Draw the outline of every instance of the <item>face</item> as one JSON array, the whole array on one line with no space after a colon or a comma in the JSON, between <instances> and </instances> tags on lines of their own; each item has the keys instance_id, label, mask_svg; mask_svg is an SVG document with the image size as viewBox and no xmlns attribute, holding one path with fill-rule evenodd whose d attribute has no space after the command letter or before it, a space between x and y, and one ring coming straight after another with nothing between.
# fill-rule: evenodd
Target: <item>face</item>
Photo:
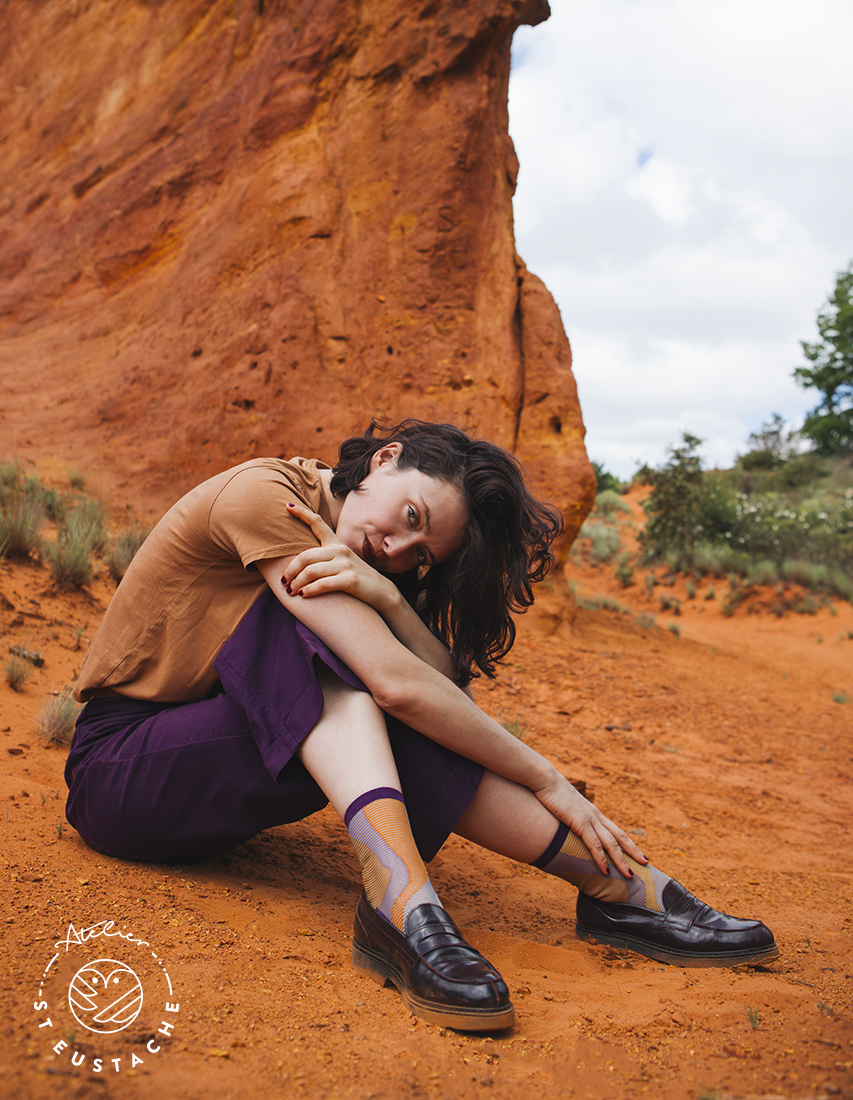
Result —
<instances>
[{"instance_id":1,"label":"face","mask_svg":"<svg viewBox=\"0 0 853 1100\"><path fill-rule=\"evenodd\" d=\"M421 565L428 566L450 558L462 546L468 519L467 510L462 495L456 487L425 474L414 468L398 469L397 462L401 449L400 443L391 443L373 456L368 475L357 490L351 490L343 500L336 527L337 536L364 561L384 573L402 573Z\"/></svg>"}]
</instances>

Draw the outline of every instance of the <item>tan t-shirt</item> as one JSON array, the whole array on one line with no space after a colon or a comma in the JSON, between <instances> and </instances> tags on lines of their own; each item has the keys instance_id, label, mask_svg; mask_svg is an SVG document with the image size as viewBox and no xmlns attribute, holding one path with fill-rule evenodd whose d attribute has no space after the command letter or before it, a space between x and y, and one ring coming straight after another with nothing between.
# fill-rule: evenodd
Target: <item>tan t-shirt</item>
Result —
<instances>
[{"instance_id":1,"label":"tan t-shirt","mask_svg":"<svg viewBox=\"0 0 853 1100\"><path fill-rule=\"evenodd\" d=\"M252 564L263 559L295 554L318 543L308 526L286 512L287 501L301 502L332 522L316 470L330 468L317 460L261 458L250 461L219 474L193 489L169 510L143 544L121 582L87 654L74 694L78 702L114 692L137 699L168 702L192 701L204 698L217 679L213 665L220 649L265 588L265 580Z\"/></svg>"}]
</instances>

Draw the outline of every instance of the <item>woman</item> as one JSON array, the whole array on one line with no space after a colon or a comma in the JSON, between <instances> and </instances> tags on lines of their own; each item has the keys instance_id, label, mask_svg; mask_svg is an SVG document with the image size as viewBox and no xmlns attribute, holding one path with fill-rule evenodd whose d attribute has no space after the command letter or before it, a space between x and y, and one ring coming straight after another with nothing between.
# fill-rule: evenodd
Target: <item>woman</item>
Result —
<instances>
[{"instance_id":1,"label":"woman","mask_svg":"<svg viewBox=\"0 0 853 1100\"><path fill-rule=\"evenodd\" d=\"M463 939L434 891L425 866L451 832L578 885L577 934L685 966L767 962L779 953L766 926L717 913L652 865L627 834L578 793L550 763L478 709L468 682L506 655L515 635L510 613L532 603L531 585L547 573L560 515L531 496L511 454L450 426L407 421L384 431L374 421L365 434L345 441L334 470L315 460L253 459L193 489L165 515L132 563L87 654L75 694L85 702L67 763L68 818L93 849L122 858L188 863L230 848L265 828L302 818L330 802L348 828L362 867L364 889L356 911L353 959L356 969L397 986L412 1012L432 1022L471 1031L510 1027L515 1017L507 988L497 971Z\"/></svg>"}]
</instances>

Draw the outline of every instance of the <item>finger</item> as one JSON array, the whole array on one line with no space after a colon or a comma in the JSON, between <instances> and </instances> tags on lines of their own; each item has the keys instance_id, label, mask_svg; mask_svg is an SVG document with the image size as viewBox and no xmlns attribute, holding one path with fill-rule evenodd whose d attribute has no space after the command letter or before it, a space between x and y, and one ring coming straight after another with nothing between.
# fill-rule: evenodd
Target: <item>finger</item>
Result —
<instances>
[{"instance_id":1,"label":"finger","mask_svg":"<svg viewBox=\"0 0 853 1100\"><path fill-rule=\"evenodd\" d=\"M610 833L614 836L619 847L638 862L644 864L648 864L649 860L638 846L624 830L609 819L602 817L601 822Z\"/></svg>"},{"instance_id":2,"label":"finger","mask_svg":"<svg viewBox=\"0 0 853 1100\"><path fill-rule=\"evenodd\" d=\"M607 875L609 870L607 858L602 841L592 824L588 824L578 835L589 851L596 865L603 875Z\"/></svg>"},{"instance_id":3,"label":"finger","mask_svg":"<svg viewBox=\"0 0 853 1100\"><path fill-rule=\"evenodd\" d=\"M335 538L334 532L317 513L297 502L287 502L288 512L306 524L320 541L323 545L330 537Z\"/></svg>"},{"instance_id":4,"label":"finger","mask_svg":"<svg viewBox=\"0 0 853 1100\"><path fill-rule=\"evenodd\" d=\"M289 562L283 573L282 578L286 583L291 583L307 566L323 561L332 561L335 555L334 548L321 546L302 551Z\"/></svg>"},{"instance_id":5,"label":"finger","mask_svg":"<svg viewBox=\"0 0 853 1100\"><path fill-rule=\"evenodd\" d=\"M339 563L335 561L322 561L309 564L288 582L288 587L294 592L305 594L308 587L321 580L333 581L333 587L326 586L324 591L339 590L349 590L353 582L352 571L346 567L341 568Z\"/></svg>"},{"instance_id":6,"label":"finger","mask_svg":"<svg viewBox=\"0 0 853 1100\"><path fill-rule=\"evenodd\" d=\"M623 877L630 878L633 876L633 872L626 860L625 855L615 837L611 833L607 832L600 837L602 843L613 864Z\"/></svg>"}]
</instances>

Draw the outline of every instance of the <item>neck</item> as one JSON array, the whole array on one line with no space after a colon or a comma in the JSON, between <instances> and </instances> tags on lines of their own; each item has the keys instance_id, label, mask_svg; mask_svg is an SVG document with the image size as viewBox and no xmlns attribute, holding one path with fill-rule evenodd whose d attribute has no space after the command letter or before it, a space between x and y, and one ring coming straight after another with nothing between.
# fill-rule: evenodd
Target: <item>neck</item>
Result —
<instances>
[{"instance_id":1,"label":"neck","mask_svg":"<svg viewBox=\"0 0 853 1100\"><path fill-rule=\"evenodd\" d=\"M343 501L335 496L332 492L330 485L332 477L332 470L318 470L317 475L320 481L323 494L330 513L332 529L336 529L341 511Z\"/></svg>"}]
</instances>

